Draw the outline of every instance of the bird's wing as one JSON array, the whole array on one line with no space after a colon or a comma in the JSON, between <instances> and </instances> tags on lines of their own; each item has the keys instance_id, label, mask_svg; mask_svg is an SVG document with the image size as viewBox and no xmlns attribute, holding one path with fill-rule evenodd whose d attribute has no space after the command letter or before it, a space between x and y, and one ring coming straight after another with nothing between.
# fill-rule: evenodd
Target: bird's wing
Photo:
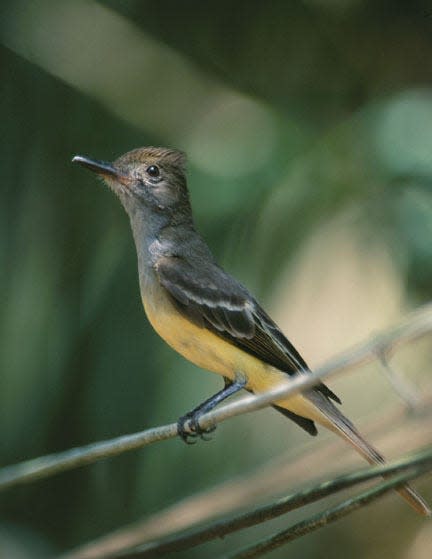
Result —
<instances>
[{"instance_id":1,"label":"bird's wing","mask_svg":"<svg viewBox=\"0 0 432 559\"><path fill-rule=\"evenodd\" d=\"M215 264L205 269L193 268L184 258L172 256L162 258L157 262L155 269L160 283L170 294L180 312L200 326L208 329L234 344L240 349L290 375L300 371L308 372L307 364L277 326L242 285ZM322 383L315 387L325 395L339 402L338 397Z\"/></svg>"}]
</instances>

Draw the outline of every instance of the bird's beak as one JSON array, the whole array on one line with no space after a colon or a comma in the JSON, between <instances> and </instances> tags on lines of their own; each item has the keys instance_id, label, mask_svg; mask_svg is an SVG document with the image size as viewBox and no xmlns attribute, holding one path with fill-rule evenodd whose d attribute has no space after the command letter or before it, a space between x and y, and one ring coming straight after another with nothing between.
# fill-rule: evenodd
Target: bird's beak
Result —
<instances>
[{"instance_id":1,"label":"bird's beak","mask_svg":"<svg viewBox=\"0 0 432 559\"><path fill-rule=\"evenodd\" d=\"M78 155L72 158L72 162L77 163L86 168L87 168L95 173L103 176L104 177L110 177L119 179L119 173L117 169L110 163L91 159L87 157Z\"/></svg>"}]
</instances>

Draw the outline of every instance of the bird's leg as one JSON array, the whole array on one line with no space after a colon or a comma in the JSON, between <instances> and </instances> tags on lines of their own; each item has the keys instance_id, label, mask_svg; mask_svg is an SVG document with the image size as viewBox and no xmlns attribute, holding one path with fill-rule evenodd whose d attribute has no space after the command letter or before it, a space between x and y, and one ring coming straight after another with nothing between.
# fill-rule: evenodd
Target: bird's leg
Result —
<instances>
[{"instance_id":1,"label":"bird's leg","mask_svg":"<svg viewBox=\"0 0 432 559\"><path fill-rule=\"evenodd\" d=\"M234 381L224 377L225 384L224 388L183 416L179 418L177 423L179 436L188 444L192 444L188 438L194 438L198 436L206 440L205 435L215 430L215 425L206 429L202 429L199 424L200 417L210 411L221 402L230 396L236 393L245 387L247 381L244 375L237 375Z\"/></svg>"}]
</instances>

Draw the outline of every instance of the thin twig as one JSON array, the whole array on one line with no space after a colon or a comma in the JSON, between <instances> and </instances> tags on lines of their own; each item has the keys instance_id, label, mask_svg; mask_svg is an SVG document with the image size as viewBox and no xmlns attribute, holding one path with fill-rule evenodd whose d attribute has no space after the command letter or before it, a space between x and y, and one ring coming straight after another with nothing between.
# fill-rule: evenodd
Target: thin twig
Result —
<instances>
[{"instance_id":1,"label":"thin twig","mask_svg":"<svg viewBox=\"0 0 432 559\"><path fill-rule=\"evenodd\" d=\"M294 494L280 499L269 505L262 506L252 511L227 520L217 521L208 526L193 531L168 538L161 542L154 542L129 553L114 554L107 556L111 559L146 559L159 556L169 552L186 550L217 538L222 538L236 531L262 523L291 511L322 499L328 496L383 475L404 472L413 468L425 470L432 468L432 446L426 450L382 466L371 467L357 472L341 476L335 479L323 482L317 485Z\"/></svg>"},{"instance_id":2,"label":"thin twig","mask_svg":"<svg viewBox=\"0 0 432 559\"><path fill-rule=\"evenodd\" d=\"M322 512L314 515L293 525L287 529L278 532L261 540L257 543L242 549L232 554L226 555L223 559L253 559L278 548L287 543L314 531L336 521L345 516L375 501L389 492L400 487L405 483L422 475L426 470L426 466L420 466L407 472L399 474L390 480L382 482L372 489L366 491L355 497L349 499L334 507L329 508Z\"/></svg>"},{"instance_id":3,"label":"thin twig","mask_svg":"<svg viewBox=\"0 0 432 559\"><path fill-rule=\"evenodd\" d=\"M394 365L390 365L386 354L383 350L376 353L381 364L381 369L387 378L394 390L411 410L416 409L421 401L421 396L419 390L417 390L415 386L402 376L399 371L396 371Z\"/></svg>"},{"instance_id":4,"label":"thin twig","mask_svg":"<svg viewBox=\"0 0 432 559\"><path fill-rule=\"evenodd\" d=\"M146 430L134 434L121 436L114 439L94 443L81 447L73 448L66 451L37 458L14 465L2 468L0 472L0 491L16 486L46 478L65 471L92 463L105 458L118 455L131 450L140 448L148 444L174 437L178 434L176 423Z\"/></svg>"},{"instance_id":5,"label":"thin twig","mask_svg":"<svg viewBox=\"0 0 432 559\"><path fill-rule=\"evenodd\" d=\"M392 347L422 337L432 331L432 305L427 305L396 328L339 356L310 374L293 377L285 384L265 393L255 396L247 396L203 416L200 421L201 427L207 428L237 415L254 411L267 406L275 401L291 396L312 387L323 379L347 369L357 367L374 358L379 350L386 347L388 352ZM54 475L67 470L89 464L101 459L118 455L125 452L139 448L158 441L174 438L177 434L176 423L167 425L97 443L34 459L0 469L0 490L31 482Z\"/></svg>"}]
</instances>

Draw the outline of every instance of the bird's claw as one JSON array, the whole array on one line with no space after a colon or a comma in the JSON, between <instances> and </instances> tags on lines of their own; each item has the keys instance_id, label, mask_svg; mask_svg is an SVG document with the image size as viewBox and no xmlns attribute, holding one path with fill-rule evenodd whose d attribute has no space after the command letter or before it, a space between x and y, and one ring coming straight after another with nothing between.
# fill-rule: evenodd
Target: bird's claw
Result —
<instances>
[{"instance_id":1,"label":"bird's claw","mask_svg":"<svg viewBox=\"0 0 432 559\"><path fill-rule=\"evenodd\" d=\"M177 431L182 440L187 444L195 444L198 436L204 441L208 441L212 439L208 435L217 429L216 428L215 424L207 428L202 428L199 423L202 413L195 413L191 412L181 417L180 417L177 423Z\"/></svg>"}]
</instances>

